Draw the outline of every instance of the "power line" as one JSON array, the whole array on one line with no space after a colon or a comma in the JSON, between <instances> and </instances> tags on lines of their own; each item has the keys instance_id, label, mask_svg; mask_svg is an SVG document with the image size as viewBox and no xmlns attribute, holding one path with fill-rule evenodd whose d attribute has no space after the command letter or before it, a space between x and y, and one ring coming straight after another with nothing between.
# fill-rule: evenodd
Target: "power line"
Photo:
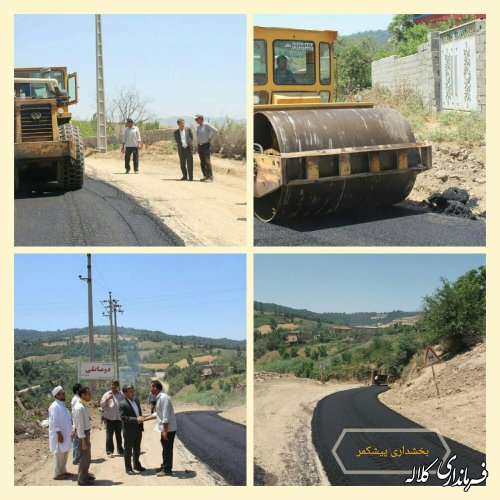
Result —
<instances>
[{"instance_id":1,"label":"power line","mask_svg":"<svg viewBox=\"0 0 500 500\"><path fill-rule=\"evenodd\" d=\"M134 304L146 302L151 302L157 298L172 298L193 297L198 296L245 291L245 288L233 288L231 289L222 289L208 290L193 292L162 294L142 297L138 299L129 299L125 297L121 300L127 301L128 304ZM38 302L34 303L16 303L15 308L27 306L44 308L45 306L62 304L60 302ZM86 304L81 300L76 301L70 301L64 303L66 304ZM100 273L94 262L93 268L96 268L98 273ZM110 290L110 287L106 285L106 290ZM104 277L103 279L103 284L108 285L104 282ZM94 285L95 283L95 276L94 278Z\"/></svg>"}]
</instances>

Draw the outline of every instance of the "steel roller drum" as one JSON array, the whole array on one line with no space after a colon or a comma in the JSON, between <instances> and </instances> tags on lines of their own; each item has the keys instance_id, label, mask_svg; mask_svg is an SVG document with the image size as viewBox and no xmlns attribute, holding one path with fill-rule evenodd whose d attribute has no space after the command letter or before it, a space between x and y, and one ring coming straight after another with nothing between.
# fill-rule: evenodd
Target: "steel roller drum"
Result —
<instances>
[{"instance_id":1,"label":"steel roller drum","mask_svg":"<svg viewBox=\"0 0 500 500\"><path fill-rule=\"evenodd\" d=\"M287 178L284 185L264 196L253 199L256 217L266 221L356 209L363 209L397 203L405 199L413 187L417 173L421 170L420 159L416 151L409 151L408 161L409 169L399 171L395 162L395 153L390 151L380 153L381 171L376 174L368 172L367 155L352 155L351 175L341 176L333 171L328 172L329 167L325 162L333 160L326 157L319 158L319 168L323 170L322 178L314 182L302 181L299 174L294 177L294 172L299 172L303 166L304 158L286 158L286 153L326 150L345 148L378 146L415 143L415 137L406 119L395 110L375 108L328 109L295 109L258 111L254 116L254 141L265 149L276 148L283 157L282 162L286 162Z\"/></svg>"}]
</instances>

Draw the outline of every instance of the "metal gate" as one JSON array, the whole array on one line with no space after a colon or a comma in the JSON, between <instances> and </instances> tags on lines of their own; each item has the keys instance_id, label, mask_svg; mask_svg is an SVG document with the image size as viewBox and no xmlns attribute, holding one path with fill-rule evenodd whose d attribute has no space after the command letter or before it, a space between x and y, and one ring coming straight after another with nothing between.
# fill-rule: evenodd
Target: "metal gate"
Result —
<instances>
[{"instance_id":1,"label":"metal gate","mask_svg":"<svg viewBox=\"0 0 500 500\"><path fill-rule=\"evenodd\" d=\"M471 111L478 110L476 72L476 46L475 41L476 25L474 21L441 33L440 40L440 71L442 108L446 109Z\"/></svg>"}]
</instances>

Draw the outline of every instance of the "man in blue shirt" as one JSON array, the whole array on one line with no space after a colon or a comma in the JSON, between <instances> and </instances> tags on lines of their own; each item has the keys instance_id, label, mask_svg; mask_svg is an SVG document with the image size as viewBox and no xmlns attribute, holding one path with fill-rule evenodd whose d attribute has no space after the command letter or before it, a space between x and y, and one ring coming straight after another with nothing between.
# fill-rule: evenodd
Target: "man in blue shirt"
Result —
<instances>
[{"instance_id":1,"label":"man in blue shirt","mask_svg":"<svg viewBox=\"0 0 500 500\"><path fill-rule=\"evenodd\" d=\"M288 67L288 58L284 55L279 55L276 61L277 65L275 72L275 84L292 84L296 83L294 76L292 72Z\"/></svg>"}]
</instances>

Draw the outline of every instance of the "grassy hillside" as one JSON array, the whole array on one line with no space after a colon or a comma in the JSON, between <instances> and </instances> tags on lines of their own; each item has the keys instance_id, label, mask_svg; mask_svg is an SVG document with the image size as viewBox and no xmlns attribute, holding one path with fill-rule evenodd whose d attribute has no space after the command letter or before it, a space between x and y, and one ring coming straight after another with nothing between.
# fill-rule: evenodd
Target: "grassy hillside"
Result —
<instances>
[{"instance_id":1,"label":"grassy hillside","mask_svg":"<svg viewBox=\"0 0 500 500\"><path fill-rule=\"evenodd\" d=\"M152 331L144 329L138 329L120 326L119 330L120 336L129 337L133 337L140 341L152 341L156 342L165 341L171 341L181 345L186 344L198 345L208 347L237 348L238 346L243 347L246 342L223 338L211 338L189 335L176 335L170 334L160 331ZM14 342L18 343L22 342L59 340L88 335L88 329L85 327L51 331L45 331L18 329L14 329ZM109 325L94 326L94 334L107 336L109 333Z\"/></svg>"},{"instance_id":2,"label":"grassy hillside","mask_svg":"<svg viewBox=\"0 0 500 500\"><path fill-rule=\"evenodd\" d=\"M443 359L450 359L484 341L486 328L486 266L480 266L466 272L453 282L441 277L441 286L423 298L424 310L420 315L398 311L383 314L369 313L358 313L351 315L332 313L317 314L310 311L293 309L273 304L255 303L254 357L256 370L292 373L299 377L322 379L355 380L366 381L374 368L386 371L391 382L399 378L413 356L426 346L439 344ZM377 328L348 326L349 316L364 317L377 324ZM346 320L343 327L336 322L342 317ZM316 318L315 322L307 321L300 318Z\"/></svg>"},{"instance_id":3,"label":"grassy hillside","mask_svg":"<svg viewBox=\"0 0 500 500\"><path fill-rule=\"evenodd\" d=\"M265 304L256 302L254 316L254 354L256 371L269 371L281 373L292 373L297 376L316 379L365 380L369 377L372 369L382 369L387 370L392 379L397 378L409 360L425 342L416 320L417 316L415 312L394 311L390 313L357 313L353 314L329 313L319 314L306 310L293 309L273 304ZM380 325L376 328L363 328L347 326L358 321L363 321L369 325Z\"/></svg>"},{"instance_id":4,"label":"grassy hillside","mask_svg":"<svg viewBox=\"0 0 500 500\"><path fill-rule=\"evenodd\" d=\"M170 395L176 395L176 401L188 400L192 402L197 399L218 406L230 406L240 402L245 391L246 355L246 346L244 341L187 336L168 335L161 332L152 332L124 327L119 329L120 380L122 384L131 383L136 387L139 398L144 402L149 392L149 383L152 377L161 377L168 385ZM45 411L49 392L56 384L63 383L68 391L77 380L77 362L88 358L88 339L86 329L75 329L45 332L22 330L15 330L15 356L14 375L15 389L22 404L36 414ZM108 327L95 327L95 357L97 361L111 361ZM108 382L98 382L96 392L97 397L107 390ZM208 365L215 365L218 371L211 369L212 373L204 377L202 371ZM182 390L191 386L190 392Z\"/></svg>"},{"instance_id":5,"label":"grassy hillside","mask_svg":"<svg viewBox=\"0 0 500 500\"><path fill-rule=\"evenodd\" d=\"M255 315L256 327L266 323L270 320L270 316L274 316L276 320L291 320L294 318L306 319L316 321L319 319L321 322L342 325L359 326L364 325L371 326L375 326L379 324L384 324L407 317L419 315L419 312L413 311L393 311L381 313L373 312L339 313L333 312L321 313L317 313L304 309L298 309L271 303L266 303L254 301L254 310L261 314Z\"/></svg>"}]
</instances>

